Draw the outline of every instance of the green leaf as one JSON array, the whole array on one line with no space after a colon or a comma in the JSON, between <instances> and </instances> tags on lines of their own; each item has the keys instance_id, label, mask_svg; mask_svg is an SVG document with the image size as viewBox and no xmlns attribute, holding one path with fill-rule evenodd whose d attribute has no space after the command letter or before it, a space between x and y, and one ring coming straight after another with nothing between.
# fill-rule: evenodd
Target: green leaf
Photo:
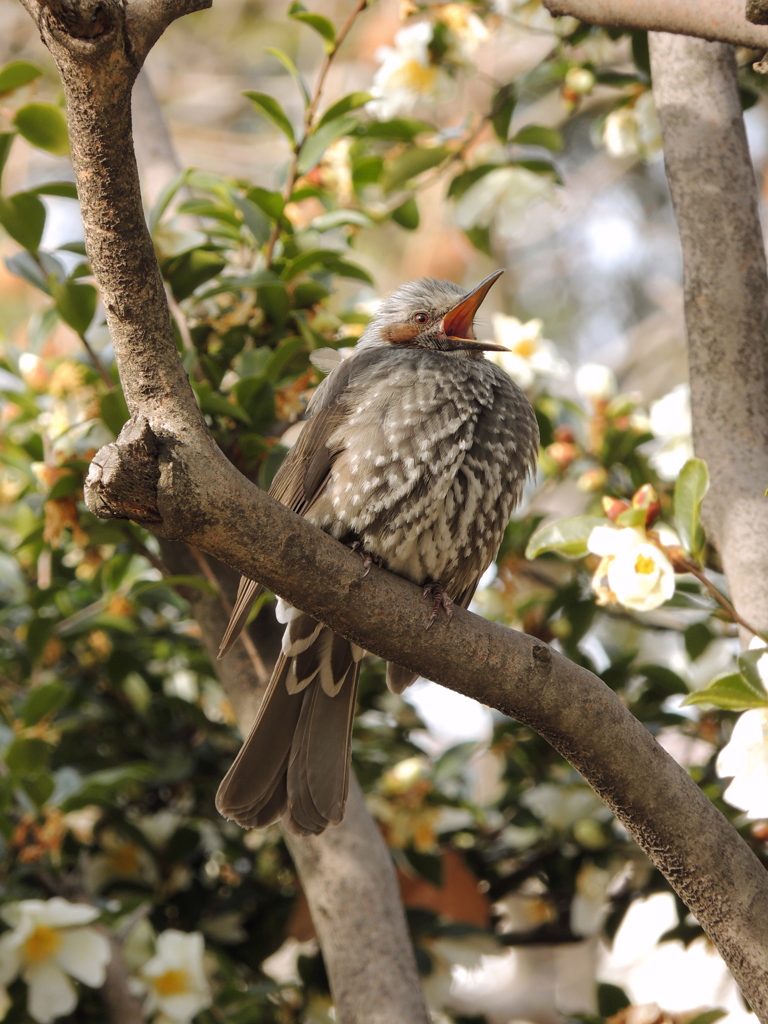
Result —
<instances>
[{"instance_id":1,"label":"green leaf","mask_svg":"<svg viewBox=\"0 0 768 1024\"><path fill-rule=\"evenodd\" d=\"M700 506L709 486L709 477L706 464L702 460L694 458L687 461L681 471L675 486L673 504L675 521L682 547L698 558L704 546L704 535L700 525Z\"/></svg>"},{"instance_id":2,"label":"green leaf","mask_svg":"<svg viewBox=\"0 0 768 1024\"><path fill-rule=\"evenodd\" d=\"M237 404L232 402L219 393L215 392L209 384L194 383L193 387L202 413L214 416L226 416L246 424L250 424L250 416Z\"/></svg>"},{"instance_id":3,"label":"green leaf","mask_svg":"<svg viewBox=\"0 0 768 1024\"><path fill-rule=\"evenodd\" d=\"M757 665L768 652L765 647L758 649L743 651L739 656L738 663L741 674L749 685L757 692L765 693L765 685Z\"/></svg>"},{"instance_id":4,"label":"green leaf","mask_svg":"<svg viewBox=\"0 0 768 1024\"><path fill-rule=\"evenodd\" d=\"M67 155L69 151L69 142L64 114L59 107L48 103L31 103L19 108L14 118L14 123L19 133L33 145L56 155Z\"/></svg>"},{"instance_id":5,"label":"green leaf","mask_svg":"<svg viewBox=\"0 0 768 1024\"><path fill-rule=\"evenodd\" d=\"M283 213L285 203L282 195L278 192L272 191L256 186L247 189L246 198L257 206L273 221L278 221L281 217Z\"/></svg>"},{"instance_id":6,"label":"green leaf","mask_svg":"<svg viewBox=\"0 0 768 1024\"><path fill-rule=\"evenodd\" d=\"M77 201L78 197L76 186L73 182L65 181L53 181L36 186L28 191L37 195L47 195L61 197L71 199ZM59 247L64 249L64 246Z\"/></svg>"},{"instance_id":7,"label":"green leaf","mask_svg":"<svg viewBox=\"0 0 768 1024\"><path fill-rule=\"evenodd\" d=\"M376 121L358 128L357 133L368 137L412 142L417 135L427 132L433 133L437 130L431 123L414 119L401 118L387 121Z\"/></svg>"},{"instance_id":8,"label":"green leaf","mask_svg":"<svg viewBox=\"0 0 768 1024\"><path fill-rule=\"evenodd\" d=\"M295 134L292 126L282 107L276 99L264 93L248 91L243 94L286 135L292 146L295 146Z\"/></svg>"},{"instance_id":9,"label":"green leaf","mask_svg":"<svg viewBox=\"0 0 768 1024\"><path fill-rule=\"evenodd\" d=\"M739 711L754 708L768 706L768 697L763 689L758 690L753 687L742 674L737 672L724 674L717 677L704 689L691 694L682 702L683 706L703 704L710 704L725 710Z\"/></svg>"},{"instance_id":10,"label":"green leaf","mask_svg":"<svg viewBox=\"0 0 768 1024\"><path fill-rule=\"evenodd\" d=\"M36 774L46 767L53 748L41 739L24 737L16 737L5 751L4 759L9 770L13 775L30 774Z\"/></svg>"},{"instance_id":11,"label":"green leaf","mask_svg":"<svg viewBox=\"0 0 768 1024\"><path fill-rule=\"evenodd\" d=\"M1 175L7 161L11 146L16 135L16 132L8 132L4 133L0 133L0 175Z\"/></svg>"},{"instance_id":12,"label":"green leaf","mask_svg":"<svg viewBox=\"0 0 768 1024\"><path fill-rule=\"evenodd\" d=\"M415 198L409 197L404 203L392 211L390 215L393 221L408 230L414 230L419 227L420 219L418 207Z\"/></svg>"},{"instance_id":13,"label":"green leaf","mask_svg":"<svg viewBox=\"0 0 768 1024\"><path fill-rule=\"evenodd\" d=\"M390 191L419 175L425 171L442 163L451 152L447 146L437 146L430 148L420 148L416 147L409 149L385 165L381 183L384 191Z\"/></svg>"},{"instance_id":14,"label":"green leaf","mask_svg":"<svg viewBox=\"0 0 768 1024\"><path fill-rule=\"evenodd\" d=\"M293 3L289 11L289 16L294 20L302 22L312 28L321 35L325 42L325 48L327 53L332 52L335 46L336 38L335 28L329 19L321 15L308 12L299 4Z\"/></svg>"},{"instance_id":15,"label":"green leaf","mask_svg":"<svg viewBox=\"0 0 768 1024\"><path fill-rule=\"evenodd\" d=\"M259 245L265 244L270 235L271 227L268 219L260 207L243 196L235 193L233 197L235 204L242 214L245 224Z\"/></svg>"},{"instance_id":16,"label":"green leaf","mask_svg":"<svg viewBox=\"0 0 768 1024\"><path fill-rule=\"evenodd\" d=\"M605 1018L613 1016L617 1014L622 1010L631 1005L631 1001L624 990L618 986L610 983L600 982L597 986L597 991L598 1011L601 1018Z\"/></svg>"},{"instance_id":17,"label":"green leaf","mask_svg":"<svg viewBox=\"0 0 768 1024\"><path fill-rule=\"evenodd\" d=\"M302 94L304 101L306 107L311 102L308 88L297 68L293 60L283 51L277 48L267 47L265 52L276 58L286 69L297 84Z\"/></svg>"},{"instance_id":18,"label":"green leaf","mask_svg":"<svg viewBox=\"0 0 768 1024\"><path fill-rule=\"evenodd\" d=\"M578 558L587 554L587 541L594 527L607 525L607 519L595 516L582 516L546 525L537 530L529 540L524 557L530 560L547 551L554 551L568 558Z\"/></svg>"},{"instance_id":19,"label":"green leaf","mask_svg":"<svg viewBox=\"0 0 768 1024\"><path fill-rule=\"evenodd\" d=\"M358 109L363 106L373 98L370 93L364 92L353 92L339 100L328 108L320 119L318 124L318 128L322 127L326 124L337 119L355 109Z\"/></svg>"},{"instance_id":20,"label":"green leaf","mask_svg":"<svg viewBox=\"0 0 768 1024\"><path fill-rule=\"evenodd\" d=\"M45 716L53 713L63 707L71 695L70 689L59 682L53 681L39 686L33 689L26 698L21 708L21 717L25 726L30 726L36 724Z\"/></svg>"},{"instance_id":21,"label":"green leaf","mask_svg":"<svg viewBox=\"0 0 768 1024\"><path fill-rule=\"evenodd\" d=\"M516 90L514 84L507 84L498 91L493 99L491 121L495 133L502 143L506 143L508 139L509 128L517 100Z\"/></svg>"},{"instance_id":22,"label":"green leaf","mask_svg":"<svg viewBox=\"0 0 768 1024\"><path fill-rule=\"evenodd\" d=\"M301 147L297 169L300 174L305 174L319 162L329 145L340 137L349 133L358 124L357 117L343 116L335 120L328 122L306 138Z\"/></svg>"},{"instance_id":23,"label":"green leaf","mask_svg":"<svg viewBox=\"0 0 768 1024\"><path fill-rule=\"evenodd\" d=\"M102 397L100 405L101 417L108 428L117 438L123 426L131 416L129 411L121 388L117 386Z\"/></svg>"},{"instance_id":24,"label":"green leaf","mask_svg":"<svg viewBox=\"0 0 768 1024\"><path fill-rule=\"evenodd\" d=\"M0 95L4 95L17 89L40 77L43 73L42 69L35 65L25 61L13 61L3 66L0 70Z\"/></svg>"},{"instance_id":25,"label":"green leaf","mask_svg":"<svg viewBox=\"0 0 768 1024\"><path fill-rule=\"evenodd\" d=\"M187 183L189 175L189 170L183 170L178 173L163 187L151 209L148 218L148 223L151 234L153 233L159 224L163 214L181 187Z\"/></svg>"},{"instance_id":26,"label":"green leaf","mask_svg":"<svg viewBox=\"0 0 768 1024\"><path fill-rule=\"evenodd\" d=\"M175 298L178 302L190 295L198 287L217 275L226 265L226 261L216 252L205 249L196 249L185 253L175 260L173 268L168 271L168 278Z\"/></svg>"},{"instance_id":27,"label":"green leaf","mask_svg":"<svg viewBox=\"0 0 768 1024\"><path fill-rule=\"evenodd\" d=\"M517 144L538 146L546 148L554 152L560 151L564 144L562 136L559 131L543 126L529 125L520 130L511 141Z\"/></svg>"},{"instance_id":28,"label":"green leaf","mask_svg":"<svg viewBox=\"0 0 768 1024\"><path fill-rule=\"evenodd\" d=\"M366 214L358 210L340 208L342 209L331 210L316 217L311 222L312 230L323 232L341 226L351 225L363 228L370 228L374 226L373 220Z\"/></svg>"},{"instance_id":29,"label":"green leaf","mask_svg":"<svg viewBox=\"0 0 768 1024\"><path fill-rule=\"evenodd\" d=\"M73 473L67 473L56 481L47 496L46 500L55 500L82 491L82 477Z\"/></svg>"},{"instance_id":30,"label":"green leaf","mask_svg":"<svg viewBox=\"0 0 768 1024\"><path fill-rule=\"evenodd\" d=\"M49 286L56 305L57 311L62 319L80 335L84 335L91 323L95 314L97 302L97 291L92 285L76 283L69 281L62 283L49 278Z\"/></svg>"},{"instance_id":31,"label":"green leaf","mask_svg":"<svg viewBox=\"0 0 768 1024\"><path fill-rule=\"evenodd\" d=\"M463 172L452 179L448 191L448 198L458 198L482 177L490 172L498 169L502 165L494 164L484 164L467 171Z\"/></svg>"},{"instance_id":32,"label":"green leaf","mask_svg":"<svg viewBox=\"0 0 768 1024\"><path fill-rule=\"evenodd\" d=\"M47 803L55 789L55 784L53 779L49 774L38 772L21 779L21 787L35 804L40 809Z\"/></svg>"},{"instance_id":33,"label":"green leaf","mask_svg":"<svg viewBox=\"0 0 768 1024\"><path fill-rule=\"evenodd\" d=\"M710 1010L704 1011L694 1016L687 1024L716 1024L717 1021L727 1015L728 1011L720 1008L715 1008Z\"/></svg>"},{"instance_id":34,"label":"green leaf","mask_svg":"<svg viewBox=\"0 0 768 1024\"><path fill-rule=\"evenodd\" d=\"M46 208L38 197L30 193L23 192L7 197L0 197L0 222L10 236L24 248L36 255L44 231L46 216Z\"/></svg>"},{"instance_id":35,"label":"green leaf","mask_svg":"<svg viewBox=\"0 0 768 1024\"><path fill-rule=\"evenodd\" d=\"M616 525L623 527L632 527L645 526L646 520L646 510L642 508L630 508L619 514L616 520Z\"/></svg>"}]
</instances>

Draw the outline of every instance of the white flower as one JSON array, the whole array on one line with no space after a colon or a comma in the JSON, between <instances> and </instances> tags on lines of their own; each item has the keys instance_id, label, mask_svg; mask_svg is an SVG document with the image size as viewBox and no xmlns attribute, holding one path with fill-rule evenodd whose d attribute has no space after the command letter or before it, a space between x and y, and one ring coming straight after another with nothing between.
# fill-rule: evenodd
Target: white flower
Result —
<instances>
[{"instance_id":1,"label":"white flower","mask_svg":"<svg viewBox=\"0 0 768 1024\"><path fill-rule=\"evenodd\" d=\"M375 98L366 105L366 109L381 121L402 115L411 114L422 103L433 104L453 96L453 83L447 72L440 66L432 63L429 48L434 33L431 23L423 21L405 27L398 31L394 39L394 47L381 47L375 56L382 62L374 77L371 95Z\"/></svg>"},{"instance_id":2,"label":"white flower","mask_svg":"<svg viewBox=\"0 0 768 1024\"><path fill-rule=\"evenodd\" d=\"M660 447L650 458L650 463L663 480L675 480L683 466L694 455L691 437L692 425L690 398L690 390L688 384L681 384L672 389L666 396L651 404L649 412L650 430L662 443Z\"/></svg>"},{"instance_id":3,"label":"white flower","mask_svg":"<svg viewBox=\"0 0 768 1024\"><path fill-rule=\"evenodd\" d=\"M537 174L523 167L508 166L498 168L486 174L466 190L456 203L454 215L457 225L465 230L475 227L485 228L491 227L503 238L513 237L519 234L524 225L527 213L534 202L545 200L554 203L555 195L553 178L547 174Z\"/></svg>"},{"instance_id":4,"label":"white flower","mask_svg":"<svg viewBox=\"0 0 768 1024\"><path fill-rule=\"evenodd\" d=\"M564 786L551 783L542 783L527 791L520 797L520 802L550 827L563 831L570 829L580 819L595 817L609 817L610 813L593 791L585 785L573 786Z\"/></svg>"},{"instance_id":5,"label":"white flower","mask_svg":"<svg viewBox=\"0 0 768 1024\"><path fill-rule=\"evenodd\" d=\"M562 379L568 372L567 364L558 356L555 344L543 337L543 322L537 318L524 323L514 317L494 313L493 318L494 337L496 342L506 347L509 352L490 352L488 358L503 369L524 389L531 387L536 377L547 377L553 379Z\"/></svg>"},{"instance_id":6,"label":"white flower","mask_svg":"<svg viewBox=\"0 0 768 1024\"><path fill-rule=\"evenodd\" d=\"M747 710L738 719L733 729L730 742L721 751L716 762L716 771L720 778L732 777L732 781L722 797L731 805L745 812L749 819L768 818L768 707Z\"/></svg>"},{"instance_id":7,"label":"white flower","mask_svg":"<svg viewBox=\"0 0 768 1024\"><path fill-rule=\"evenodd\" d=\"M472 57L480 44L489 38L489 33L483 22L462 3L450 3L438 8L438 19L450 29L446 59L457 66L473 68Z\"/></svg>"},{"instance_id":8,"label":"white flower","mask_svg":"<svg viewBox=\"0 0 768 1024\"><path fill-rule=\"evenodd\" d=\"M603 143L610 154L615 157L620 158L638 155L647 157L661 149L661 134L652 93L646 90L632 106L623 106L611 112L606 119L603 130Z\"/></svg>"},{"instance_id":9,"label":"white flower","mask_svg":"<svg viewBox=\"0 0 768 1024\"><path fill-rule=\"evenodd\" d=\"M592 531L586 544L590 552L601 556L601 561L593 577L592 586L598 596L598 603L617 602L627 608L638 611L647 611L658 607L673 596L675 589L674 569L662 550L650 541L642 528L617 528L610 526L597 526Z\"/></svg>"},{"instance_id":10,"label":"white flower","mask_svg":"<svg viewBox=\"0 0 768 1024\"><path fill-rule=\"evenodd\" d=\"M0 911L0 915L12 930L0 936L0 986L6 985L20 974L28 987L28 1012L35 1021L44 1024L71 1013L77 1004L78 996L70 978L74 978L91 987L98 988L104 984L107 964L112 956L108 939L93 928L83 927L99 917L99 910L87 904L73 904L59 897L47 900L31 899L8 904Z\"/></svg>"},{"instance_id":11,"label":"white flower","mask_svg":"<svg viewBox=\"0 0 768 1024\"><path fill-rule=\"evenodd\" d=\"M615 395L617 390L617 382L613 371L608 367L601 364L587 363L578 369L575 375L575 386L578 393L581 397L591 402L600 401L607 401Z\"/></svg>"},{"instance_id":12,"label":"white flower","mask_svg":"<svg viewBox=\"0 0 768 1024\"><path fill-rule=\"evenodd\" d=\"M203 960L204 946L202 933L185 933L169 928L158 936L155 955L139 970L139 977L146 994L145 1010L150 1013L158 1012L177 1024L187 1024L202 1010L211 1005L211 994L205 975Z\"/></svg>"},{"instance_id":13,"label":"white flower","mask_svg":"<svg viewBox=\"0 0 768 1024\"><path fill-rule=\"evenodd\" d=\"M576 881L576 893L571 904L570 915L570 929L575 935L586 936L598 934L609 909L608 891L612 872L590 863L585 863L579 871Z\"/></svg>"}]
</instances>

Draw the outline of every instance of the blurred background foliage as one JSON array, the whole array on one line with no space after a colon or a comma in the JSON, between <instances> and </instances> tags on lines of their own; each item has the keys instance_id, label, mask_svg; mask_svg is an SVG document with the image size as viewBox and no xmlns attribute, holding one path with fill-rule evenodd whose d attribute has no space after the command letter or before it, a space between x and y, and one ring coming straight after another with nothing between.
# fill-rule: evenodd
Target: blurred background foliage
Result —
<instances>
[{"instance_id":1,"label":"blurred background foliage","mask_svg":"<svg viewBox=\"0 0 768 1024\"><path fill-rule=\"evenodd\" d=\"M695 574L681 575L667 603L627 606L599 591L587 534L598 524L658 529L650 544L682 545L700 576L726 591L715 557L673 519L673 488L690 452L678 250L659 151L645 38L550 18L537 2L407 3L285 5L281 0L220 0L214 8L173 25L147 62L183 169L172 177L153 163L141 118L136 139L147 185L147 214L167 288L182 359L212 432L229 458L262 487L268 486L320 374L312 353L353 346L378 298L405 279L429 274L471 284L499 265L508 269L476 328L512 349L504 364L528 392L542 427L541 470L475 603L479 612L543 638L602 676L765 858L765 811L729 807L714 762L740 712L767 704L756 659L738 668L735 624ZM0 871L7 950L14 934L28 966L45 959L19 931L13 908L28 900L87 902L120 944L149 1019L214 1022L332 1020L327 982L305 901L278 829L248 833L218 818L212 798L239 745L231 708L203 647L189 598L212 590L211 575L170 575L156 540L131 523L97 521L85 511L81 492L91 456L115 436L127 417L99 299L83 249L58 81L22 7L1 0L0 162L2 166L0 302ZM692 918L578 775L530 730L420 682L404 701L386 692L380 662L366 659L354 740L355 768L397 863L427 995L436 1020L556 1020L557 1010L629 1020L643 986L606 953L633 906L666 892L666 949L693 945L721 980L717 996L700 990L662 1008L680 1014L718 999L738 1017L740 1003ZM7 1021L105 1019L94 980L80 974L72 1006L46 1004L45 983L1 968ZM741 55L744 103L760 181L766 150L765 107L747 53ZM732 680L700 708L682 703L720 673ZM586 516L568 537L543 533L553 520ZM168 951L176 934L203 936L174 959ZM637 489L650 484L658 501L651 515ZM252 629L272 629L269 598Z\"/></svg>"}]
</instances>

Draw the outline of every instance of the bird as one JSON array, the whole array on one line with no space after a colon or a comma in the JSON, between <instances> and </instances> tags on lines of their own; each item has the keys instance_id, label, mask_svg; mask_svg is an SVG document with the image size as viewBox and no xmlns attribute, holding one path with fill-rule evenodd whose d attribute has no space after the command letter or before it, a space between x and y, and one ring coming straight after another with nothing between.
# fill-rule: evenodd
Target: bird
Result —
<instances>
[{"instance_id":1,"label":"bird","mask_svg":"<svg viewBox=\"0 0 768 1024\"><path fill-rule=\"evenodd\" d=\"M476 338L473 325L479 305L503 271L498 270L469 291L449 281L425 278L403 284L381 303L350 356L340 360L315 390L307 406L305 425L274 478L269 494L333 537L359 550L368 569L372 561L420 586L434 604L429 625L442 607L450 619L454 605L468 607L479 581L497 553L511 513L520 502L527 477L534 472L539 442L537 419L523 391L504 370L484 356L486 350L504 351L503 346ZM247 828L263 827L279 820L295 835L316 835L343 819L349 783L352 726L363 649L279 598L275 615L285 627L280 654L254 725L216 795L219 813ZM226 656L240 633L261 586L243 576L218 657ZM410 669L389 663L386 683L399 693L418 677Z\"/></svg>"}]
</instances>

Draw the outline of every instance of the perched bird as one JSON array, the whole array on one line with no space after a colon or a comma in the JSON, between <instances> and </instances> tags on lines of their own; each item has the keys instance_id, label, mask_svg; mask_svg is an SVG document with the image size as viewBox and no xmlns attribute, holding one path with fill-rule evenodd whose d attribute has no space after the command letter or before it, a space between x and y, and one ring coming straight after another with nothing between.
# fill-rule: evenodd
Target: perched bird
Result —
<instances>
[{"instance_id":1,"label":"perched bird","mask_svg":"<svg viewBox=\"0 0 768 1024\"><path fill-rule=\"evenodd\" d=\"M473 320L482 300L502 271L497 271L468 293L451 282L426 278L404 284L381 304L350 357L340 361L314 392L307 410L307 422L274 479L270 494L338 540L358 548L369 565L371 560L423 587L449 614L454 603L467 607L481 577L497 553L507 523L536 459L539 436L535 415L523 392L504 371L484 357L483 351L503 347L475 339ZM218 811L246 827L263 827L281 817L290 832L315 835L343 819L350 769L350 743L362 649L281 600L276 615L286 625L281 653L252 731L218 790ZM218 657L225 655L242 629L260 585L244 577ZM416 678L412 671L389 663L386 682L398 693Z\"/></svg>"}]
</instances>

